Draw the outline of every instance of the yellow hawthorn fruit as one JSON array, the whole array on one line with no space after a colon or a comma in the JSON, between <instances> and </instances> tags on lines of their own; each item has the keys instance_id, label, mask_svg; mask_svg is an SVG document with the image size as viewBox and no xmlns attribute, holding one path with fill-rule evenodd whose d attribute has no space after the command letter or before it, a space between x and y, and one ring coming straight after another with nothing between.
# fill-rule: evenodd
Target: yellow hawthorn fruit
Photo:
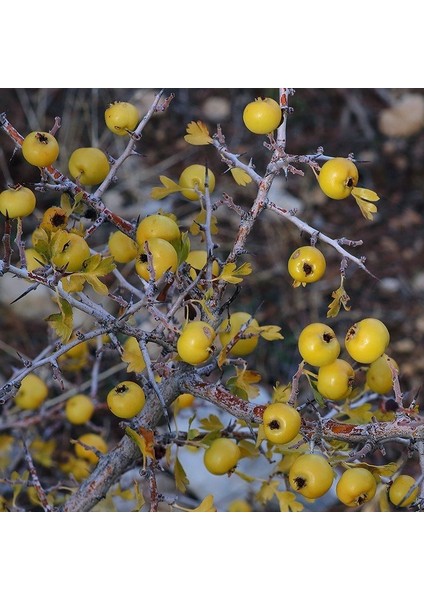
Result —
<instances>
[{"instance_id":1,"label":"yellow hawthorn fruit","mask_svg":"<svg viewBox=\"0 0 424 600\"><path fill-rule=\"evenodd\" d=\"M192 365L196 365L205 362L209 357L211 353L211 346L215 338L215 331L208 323L201 321L191 321L184 326L177 342L177 350L181 360Z\"/></svg>"},{"instance_id":2,"label":"yellow hawthorn fruit","mask_svg":"<svg viewBox=\"0 0 424 600\"><path fill-rule=\"evenodd\" d=\"M345 399L350 394L352 390L354 379L354 371L352 367L347 361L340 359L336 359L335 361L327 365L320 367L318 372L317 387L320 394L330 400L337 401Z\"/></svg>"},{"instance_id":3,"label":"yellow hawthorn fruit","mask_svg":"<svg viewBox=\"0 0 424 600\"><path fill-rule=\"evenodd\" d=\"M79 436L78 440L87 445L87 446L91 446L103 454L107 452L108 448L106 442L100 435L92 433L87 433ZM79 444L75 444L75 452L78 458L84 459L93 464L97 464L99 459L97 455L91 450L86 450L83 446Z\"/></svg>"},{"instance_id":4,"label":"yellow hawthorn fruit","mask_svg":"<svg viewBox=\"0 0 424 600\"><path fill-rule=\"evenodd\" d=\"M318 183L322 190L329 198L338 200L347 198L351 194L352 190L357 184L359 177L358 169L352 161L346 158L337 157L327 161L321 168L318 178Z\"/></svg>"},{"instance_id":5,"label":"yellow hawthorn fruit","mask_svg":"<svg viewBox=\"0 0 424 600\"><path fill-rule=\"evenodd\" d=\"M127 135L129 131L134 131L140 119L139 112L137 108L132 104L127 102L118 101L113 103L106 109L104 117L106 125L110 131L117 135L122 136Z\"/></svg>"},{"instance_id":6,"label":"yellow hawthorn fruit","mask_svg":"<svg viewBox=\"0 0 424 600\"><path fill-rule=\"evenodd\" d=\"M393 505L403 508L410 506L417 498L420 492L418 485L413 491L412 489L416 482L414 478L408 475L399 475L394 481L390 487L389 492L389 498Z\"/></svg>"},{"instance_id":7,"label":"yellow hawthorn fruit","mask_svg":"<svg viewBox=\"0 0 424 600\"><path fill-rule=\"evenodd\" d=\"M83 341L77 345L73 347L63 354L59 356L58 361L61 369L72 372L73 371L77 371L86 366L89 354L89 347L87 341ZM77 339L75 337L72 337L70 341Z\"/></svg>"},{"instance_id":8,"label":"yellow hawthorn fruit","mask_svg":"<svg viewBox=\"0 0 424 600\"><path fill-rule=\"evenodd\" d=\"M243 112L243 121L246 127L252 132L256 134L268 134L275 130L280 124L282 117L282 111L278 103L271 98L267 97L265 98L258 98L246 105Z\"/></svg>"},{"instance_id":9,"label":"yellow hawthorn fruit","mask_svg":"<svg viewBox=\"0 0 424 600\"><path fill-rule=\"evenodd\" d=\"M265 437L271 442L275 444L285 444L291 441L298 435L301 425L301 418L299 412L293 407L287 404L279 403L273 403L266 407L263 414L263 429Z\"/></svg>"},{"instance_id":10,"label":"yellow hawthorn fruit","mask_svg":"<svg viewBox=\"0 0 424 600\"><path fill-rule=\"evenodd\" d=\"M303 360L313 366L320 367L330 363L337 359L340 353L340 345L334 331L327 325L320 323L311 323L302 330L298 340L298 348Z\"/></svg>"},{"instance_id":11,"label":"yellow hawthorn fruit","mask_svg":"<svg viewBox=\"0 0 424 600\"><path fill-rule=\"evenodd\" d=\"M196 191L197 188L201 193L205 193L206 172L208 176L208 182L209 192L212 193L215 187L215 177L213 173L210 169L206 169L205 165L194 164L187 167L181 174L179 180L179 185L183 188L181 192L183 196L192 201L199 200L199 195Z\"/></svg>"},{"instance_id":12,"label":"yellow hawthorn fruit","mask_svg":"<svg viewBox=\"0 0 424 600\"><path fill-rule=\"evenodd\" d=\"M30 373L22 379L21 384L15 398L15 404L23 410L35 410L44 402L48 395L48 388L44 381L39 377L33 373Z\"/></svg>"},{"instance_id":13,"label":"yellow hawthorn fruit","mask_svg":"<svg viewBox=\"0 0 424 600\"><path fill-rule=\"evenodd\" d=\"M156 282L167 270L173 273L177 270L178 262L178 257L175 248L167 241L160 238L151 238L147 243L149 251L151 255L154 272L154 278ZM149 281L151 276L149 268L148 256L143 249L136 260L135 267L138 274L144 280Z\"/></svg>"},{"instance_id":14,"label":"yellow hawthorn fruit","mask_svg":"<svg viewBox=\"0 0 424 600\"><path fill-rule=\"evenodd\" d=\"M399 367L396 361L385 354L370 364L366 374L366 382L369 388L373 391L380 394L387 394L393 389L393 381L392 372L389 365L391 364L397 371L399 371Z\"/></svg>"},{"instance_id":15,"label":"yellow hawthorn fruit","mask_svg":"<svg viewBox=\"0 0 424 600\"><path fill-rule=\"evenodd\" d=\"M142 250L144 250L144 242L153 238L159 238L170 242L178 240L181 234L177 223L171 218L165 215L159 214L152 214L142 219L139 224L136 231L136 236L137 242Z\"/></svg>"},{"instance_id":16,"label":"yellow hawthorn fruit","mask_svg":"<svg viewBox=\"0 0 424 600\"><path fill-rule=\"evenodd\" d=\"M130 419L137 415L142 409L145 403L145 394L142 388L137 383L130 381L123 381L114 387L108 394L107 399L107 403L110 410L117 417L125 419Z\"/></svg>"},{"instance_id":17,"label":"yellow hawthorn fruit","mask_svg":"<svg viewBox=\"0 0 424 600\"><path fill-rule=\"evenodd\" d=\"M83 185L96 185L101 183L109 173L110 169L110 165L106 154L98 148L90 147L76 149L71 155L68 164L68 168L71 176Z\"/></svg>"},{"instance_id":18,"label":"yellow hawthorn fruit","mask_svg":"<svg viewBox=\"0 0 424 600\"><path fill-rule=\"evenodd\" d=\"M68 399L65 406L65 414L68 421L75 425L80 425L85 423L90 420L94 412L94 404L89 396L82 394L76 394Z\"/></svg>"},{"instance_id":19,"label":"yellow hawthorn fruit","mask_svg":"<svg viewBox=\"0 0 424 600\"><path fill-rule=\"evenodd\" d=\"M175 400L176 406L180 409L191 407L195 399L195 396L189 393L181 393Z\"/></svg>"},{"instance_id":20,"label":"yellow hawthorn fruit","mask_svg":"<svg viewBox=\"0 0 424 600\"><path fill-rule=\"evenodd\" d=\"M40 227L48 231L56 231L60 229L64 229L66 227L68 220L68 216L65 210L58 206L50 206L44 213L40 225Z\"/></svg>"},{"instance_id":21,"label":"yellow hawthorn fruit","mask_svg":"<svg viewBox=\"0 0 424 600\"><path fill-rule=\"evenodd\" d=\"M377 487L376 481L370 470L360 467L356 467L345 470L337 483L336 490L336 495L341 502L347 506L352 507L357 507L371 500L375 495Z\"/></svg>"},{"instance_id":22,"label":"yellow hawthorn fruit","mask_svg":"<svg viewBox=\"0 0 424 600\"><path fill-rule=\"evenodd\" d=\"M390 335L388 330L384 323L377 319L373 318L366 318L351 326L347 332L345 339L345 347L350 356L356 361L360 363L371 363L377 360L386 350L390 340Z\"/></svg>"},{"instance_id":23,"label":"yellow hawthorn fruit","mask_svg":"<svg viewBox=\"0 0 424 600\"><path fill-rule=\"evenodd\" d=\"M321 279L324 275L326 268L326 261L324 256L318 248L309 245L301 247L295 250L290 257L288 263L288 269L289 273L294 280L293 284L295 288L300 284L304 286L309 283L315 282Z\"/></svg>"},{"instance_id":24,"label":"yellow hawthorn fruit","mask_svg":"<svg viewBox=\"0 0 424 600\"><path fill-rule=\"evenodd\" d=\"M0 213L9 218L22 218L30 215L34 211L36 204L36 198L33 192L29 188L22 186L18 186L5 190L0 193Z\"/></svg>"},{"instance_id":25,"label":"yellow hawthorn fruit","mask_svg":"<svg viewBox=\"0 0 424 600\"><path fill-rule=\"evenodd\" d=\"M207 262L207 252L204 250L191 250L188 254L186 261L191 267L189 272L190 276L193 280L197 277L198 271L202 270L205 266ZM212 274L215 278L219 275L219 265L215 259L212 264Z\"/></svg>"},{"instance_id":26,"label":"yellow hawthorn fruit","mask_svg":"<svg viewBox=\"0 0 424 600\"><path fill-rule=\"evenodd\" d=\"M256 319L252 319L252 315L246 312L235 312L227 319L222 322L219 328L219 336L222 346L225 347L238 333L243 325L244 325L251 319L249 326L247 328L243 333L243 335L248 335L252 331L254 327L258 327L259 325ZM246 339L240 339L232 348L229 355L238 356L244 356L249 354L254 351L258 343L258 336L254 336Z\"/></svg>"},{"instance_id":27,"label":"yellow hawthorn fruit","mask_svg":"<svg viewBox=\"0 0 424 600\"><path fill-rule=\"evenodd\" d=\"M41 168L49 166L56 160L59 154L59 146L55 137L48 132L33 131L24 138L22 145L22 152L25 159L30 164Z\"/></svg>"},{"instance_id":28,"label":"yellow hawthorn fruit","mask_svg":"<svg viewBox=\"0 0 424 600\"><path fill-rule=\"evenodd\" d=\"M64 269L67 273L73 273L81 270L85 261L90 257L90 249L86 241L78 234L60 230L56 232L52 238L52 257L51 261L53 265L60 269Z\"/></svg>"},{"instance_id":29,"label":"yellow hawthorn fruit","mask_svg":"<svg viewBox=\"0 0 424 600\"><path fill-rule=\"evenodd\" d=\"M123 263L127 263L135 259L139 250L136 242L131 238L122 232L120 231L114 231L109 238L108 245L110 253L116 262Z\"/></svg>"},{"instance_id":30,"label":"yellow hawthorn fruit","mask_svg":"<svg viewBox=\"0 0 424 600\"><path fill-rule=\"evenodd\" d=\"M332 484L334 476L333 470L324 456L317 454L303 454L296 459L290 469L289 474L289 481L292 488L300 494L309 499L315 499L324 495L330 488Z\"/></svg>"},{"instance_id":31,"label":"yellow hawthorn fruit","mask_svg":"<svg viewBox=\"0 0 424 600\"><path fill-rule=\"evenodd\" d=\"M209 472L215 475L223 475L227 473L235 467L241 456L240 450L236 443L232 440L227 438L217 438L212 443L208 449L204 452L204 465Z\"/></svg>"}]
</instances>

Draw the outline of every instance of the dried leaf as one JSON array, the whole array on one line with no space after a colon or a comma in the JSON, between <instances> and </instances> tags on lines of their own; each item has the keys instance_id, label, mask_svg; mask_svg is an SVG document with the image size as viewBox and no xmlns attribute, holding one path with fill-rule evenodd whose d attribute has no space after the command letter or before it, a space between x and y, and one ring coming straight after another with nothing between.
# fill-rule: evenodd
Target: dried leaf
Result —
<instances>
[{"instance_id":1,"label":"dried leaf","mask_svg":"<svg viewBox=\"0 0 424 600\"><path fill-rule=\"evenodd\" d=\"M188 124L186 130L188 134L184 136L184 140L188 143L192 145L206 145L212 143L212 139L209 134L207 127L203 122L199 120L200 121L192 121Z\"/></svg>"},{"instance_id":2,"label":"dried leaf","mask_svg":"<svg viewBox=\"0 0 424 600\"><path fill-rule=\"evenodd\" d=\"M245 186L251 182L252 180L251 176L245 171L241 168L237 167L230 169L231 174L233 177L236 183L241 186Z\"/></svg>"},{"instance_id":3,"label":"dried leaf","mask_svg":"<svg viewBox=\"0 0 424 600\"><path fill-rule=\"evenodd\" d=\"M127 426L125 429L125 433L132 439L139 449L143 457L144 466L147 458L155 460L154 444L154 435L152 431L139 427L139 433Z\"/></svg>"}]
</instances>

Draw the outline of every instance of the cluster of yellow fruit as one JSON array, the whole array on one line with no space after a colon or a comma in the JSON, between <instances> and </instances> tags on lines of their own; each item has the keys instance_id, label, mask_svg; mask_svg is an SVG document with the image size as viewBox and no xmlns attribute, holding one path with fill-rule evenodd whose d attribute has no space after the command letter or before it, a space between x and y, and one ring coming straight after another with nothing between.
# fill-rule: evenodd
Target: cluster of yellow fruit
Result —
<instances>
[{"instance_id":1,"label":"cluster of yellow fruit","mask_svg":"<svg viewBox=\"0 0 424 600\"><path fill-rule=\"evenodd\" d=\"M341 346L333 329L322 323L312 323L303 329L298 340L298 347L303 360L314 367L318 367L317 388L320 394L330 400L337 401L346 399L352 390L355 375L353 367L345 360L338 358L341 351ZM385 353L390 340L390 336L386 326L380 320L373 318L366 318L350 326L345 337L345 348L350 357L356 362L368 365L366 380L368 387L379 394L386 394L391 391L393 378L392 368L398 370L398 364Z\"/></svg>"},{"instance_id":2,"label":"cluster of yellow fruit","mask_svg":"<svg viewBox=\"0 0 424 600\"><path fill-rule=\"evenodd\" d=\"M102 182L110 172L110 165L108 157L102 150L92 147L76 149L71 155L68 162L69 174L81 185L96 185ZM58 158L60 149L57 140L51 133L39 131L33 131L26 136L22 143L22 150L23 156L28 163L39 168L50 167ZM36 204L36 198L31 189L18 185L4 191L0 195L0 212L9 218L20 218L28 216L34 211ZM105 110L105 121L108 128L117 135L126 135L132 132L138 124L140 117L137 108L132 104L125 102L115 102Z\"/></svg>"}]
</instances>

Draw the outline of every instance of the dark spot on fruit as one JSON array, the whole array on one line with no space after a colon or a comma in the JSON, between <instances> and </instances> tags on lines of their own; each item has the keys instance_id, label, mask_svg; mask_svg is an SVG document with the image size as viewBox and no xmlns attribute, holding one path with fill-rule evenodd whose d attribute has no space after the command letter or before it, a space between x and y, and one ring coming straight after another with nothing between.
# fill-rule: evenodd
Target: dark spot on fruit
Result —
<instances>
[{"instance_id":1,"label":"dark spot on fruit","mask_svg":"<svg viewBox=\"0 0 424 600\"><path fill-rule=\"evenodd\" d=\"M356 501L356 504L359 506L363 505L367 500L367 494L363 494L359 495Z\"/></svg>"},{"instance_id":2,"label":"dark spot on fruit","mask_svg":"<svg viewBox=\"0 0 424 600\"><path fill-rule=\"evenodd\" d=\"M354 337L356 333L357 327L356 329L356 324L352 326L351 326L347 332L346 336L346 340L348 340Z\"/></svg>"},{"instance_id":3,"label":"dark spot on fruit","mask_svg":"<svg viewBox=\"0 0 424 600\"><path fill-rule=\"evenodd\" d=\"M324 333L323 338L323 339L326 343L330 343L333 338L333 337L330 333L326 332L328 333Z\"/></svg>"},{"instance_id":4,"label":"dark spot on fruit","mask_svg":"<svg viewBox=\"0 0 424 600\"><path fill-rule=\"evenodd\" d=\"M307 276L313 273L313 268L310 264L306 263L304 263L303 266L303 270L305 274Z\"/></svg>"},{"instance_id":5,"label":"dark spot on fruit","mask_svg":"<svg viewBox=\"0 0 424 600\"><path fill-rule=\"evenodd\" d=\"M274 419L268 424L268 425L271 430L281 429L280 428L280 424L278 420Z\"/></svg>"},{"instance_id":6,"label":"dark spot on fruit","mask_svg":"<svg viewBox=\"0 0 424 600\"><path fill-rule=\"evenodd\" d=\"M56 213L51 217L51 222L52 226L56 227L60 227L66 223L66 214Z\"/></svg>"},{"instance_id":7,"label":"dark spot on fruit","mask_svg":"<svg viewBox=\"0 0 424 600\"><path fill-rule=\"evenodd\" d=\"M297 490L299 490L303 489L306 485L306 480L303 478L299 476L294 479L294 483Z\"/></svg>"},{"instance_id":8,"label":"dark spot on fruit","mask_svg":"<svg viewBox=\"0 0 424 600\"><path fill-rule=\"evenodd\" d=\"M351 178L349 178L346 185L348 186L346 187L353 187L353 179Z\"/></svg>"},{"instance_id":9,"label":"dark spot on fruit","mask_svg":"<svg viewBox=\"0 0 424 600\"><path fill-rule=\"evenodd\" d=\"M115 388L116 393L121 394L125 393L129 388L124 384L120 385Z\"/></svg>"},{"instance_id":10,"label":"dark spot on fruit","mask_svg":"<svg viewBox=\"0 0 424 600\"><path fill-rule=\"evenodd\" d=\"M35 135L37 136L35 136L38 141L43 144L48 144L48 140L47 136L40 132Z\"/></svg>"}]
</instances>

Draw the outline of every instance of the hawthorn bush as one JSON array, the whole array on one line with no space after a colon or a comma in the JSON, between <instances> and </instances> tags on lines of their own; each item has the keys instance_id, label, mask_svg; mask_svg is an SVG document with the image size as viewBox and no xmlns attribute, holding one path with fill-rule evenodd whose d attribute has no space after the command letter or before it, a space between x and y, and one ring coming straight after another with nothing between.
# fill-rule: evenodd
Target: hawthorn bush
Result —
<instances>
[{"instance_id":1,"label":"hawthorn bush","mask_svg":"<svg viewBox=\"0 0 424 600\"><path fill-rule=\"evenodd\" d=\"M1 342L2 361L0 441L0 509L7 511L159 511L268 511L335 510L378 511L421 510L423 500L424 424L416 395L402 390L402 363L391 351L391 323L385 322L385 307L359 302L358 289L371 289L380 274L369 270L366 243L354 236L364 222L371 229L379 219L380 192L373 187L368 161L355 159L347 137L338 153L325 153L326 139L296 139L296 153L290 153L290 127L297 119L294 90L286 88L256 95L248 90L232 91L219 105L197 95L198 104L187 101L187 91L143 93L127 90L104 102L64 104L61 116L44 123L27 98L27 116L0 114L2 172L5 180L0 197L2 237L1 284L4 294L17 280L21 286ZM17 339L23 318L29 324L25 346ZM286 191L288 182L306 180L297 189L298 198ZM298 110L314 115L306 96Z\"/></svg>"}]
</instances>

